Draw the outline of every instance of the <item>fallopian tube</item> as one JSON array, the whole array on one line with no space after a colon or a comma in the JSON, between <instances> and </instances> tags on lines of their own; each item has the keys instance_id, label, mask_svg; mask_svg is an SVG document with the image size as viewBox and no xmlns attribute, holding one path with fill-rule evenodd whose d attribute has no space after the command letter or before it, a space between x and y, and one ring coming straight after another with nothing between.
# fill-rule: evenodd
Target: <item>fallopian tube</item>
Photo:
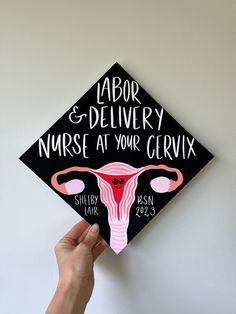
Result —
<instances>
[{"instance_id":1,"label":"fallopian tube","mask_svg":"<svg viewBox=\"0 0 236 314\"><path fill-rule=\"evenodd\" d=\"M52 186L59 192L68 195L72 195L80 193L84 190L85 186L84 182L79 179L74 179L61 184L58 183L58 176L70 173L71 172L89 172L95 175L97 179L98 186L100 190L100 196L101 200L107 208L108 212L108 222L111 230L110 243L111 248L118 254L127 244L127 231L129 223L129 215L130 209L135 199L135 192L138 182L138 176L145 171L158 169L167 171L168 172L175 172L177 176L177 180L172 180L163 176L157 177L151 180L150 184L153 190L158 193L164 193L173 191L181 185L183 181L183 176L180 170L169 167L163 164L157 165L149 165L139 168L135 168L123 162L112 162L98 169L94 169L87 167L74 166L58 172L52 175L51 182Z\"/></svg>"}]
</instances>

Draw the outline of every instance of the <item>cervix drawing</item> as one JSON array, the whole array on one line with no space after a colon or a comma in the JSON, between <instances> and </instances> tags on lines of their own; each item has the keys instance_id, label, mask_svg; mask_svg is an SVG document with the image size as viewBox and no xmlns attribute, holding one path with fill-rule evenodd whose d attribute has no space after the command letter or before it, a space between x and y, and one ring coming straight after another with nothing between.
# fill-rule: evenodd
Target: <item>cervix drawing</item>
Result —
<instances>
[{"instance_id":1,"label":"cervix drawing","mask_svg":"<svg viewBox=\"0 0 236 314\"><path fill-rule=\"evenodd\" d=\"M111 162L98 169L94 169L87 167L83 167L75 166L59 171L52 175L51 180L52 186L59 192L68 195L72 195L80 193L84 190L85 186L84 182L79 179L74 179L61 184L58 183L58 176L72 172L90 172L96 176L98 185L100 192L100 197L108 211L108 222L111 230L110 243L111 248L118 254L127 244L127 231L129 223L129 217L130 209L135 199L135 193L138 183L138 176L145 171L158 169L167 171L168 172L175 172L177 176L177 180L172 180L163 176L157 177L151 180L150 185L153 190L158 193L164 193L173 191L181 185L183 181L183 175L179 169L169 167L163 164L157 165L149 165L138 168L134 168L128 164L121 162Z\"/></svg>"}]
</instances>

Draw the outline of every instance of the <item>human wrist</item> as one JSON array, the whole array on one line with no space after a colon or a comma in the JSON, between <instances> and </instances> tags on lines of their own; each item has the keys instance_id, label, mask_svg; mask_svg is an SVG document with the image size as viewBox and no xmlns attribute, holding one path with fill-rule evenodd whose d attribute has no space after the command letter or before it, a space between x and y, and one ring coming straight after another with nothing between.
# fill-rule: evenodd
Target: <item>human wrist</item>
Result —
<instances>
[{"instance_id":1,"label":"human wrist","mask_svg":"<svg viewBox=\"0 0 236 314\"><path fill-rule=\"evenodd\" d=\"M87 300L85 291L85 287L80 283L79 284L74 281L66 280L60 278L57 286L56 291L51 303L48 308L46 314L65 314L63 313L72 314L84 314L85 309L87 305Z\"/></svg>"},{"instance_id":2,"label":"human wrist","mask_svg":"<svg viewBox=\"0 0 236 314\"><path fill-rule=\"evenodd\" d=\"M60 276L58 282L57 289L69 289L80 290L82 283L78 279L77 277L73 277L68 275L69 276Z\"/></svg>"},{"instance_id":3,"label":"human wrist","mask_svg":"<svg viewBox=\"0 0 236 314\"><path fill-rule=\"evenodd\" d=\"M74 304L75 307L81 311L75 312L77 314L84 313L84 311L88 301L86 295L86 289L85 285L81 282L77 283L79 282L74 280L72 281L63 281L59 280L56 292L59 295L61 295L70 301L71 304Z\"/></svg>"}]
</instances>

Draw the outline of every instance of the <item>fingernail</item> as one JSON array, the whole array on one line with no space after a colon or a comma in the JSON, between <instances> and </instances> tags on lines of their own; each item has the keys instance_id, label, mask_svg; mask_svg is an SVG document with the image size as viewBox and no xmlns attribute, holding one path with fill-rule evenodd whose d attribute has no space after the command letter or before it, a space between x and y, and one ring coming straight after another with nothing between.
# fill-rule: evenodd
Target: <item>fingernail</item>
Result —
<instances>
[{"instance_id":1,"label":"fingernail","mask_svg":"<svg viewBox=\"0 0 236 314\"><path fill-rule=\"evenodd\" d=\"M99 225L96 223L92 225L90 229L90 231L95 233L99 231Z\"/></svg>"}]
</instances>

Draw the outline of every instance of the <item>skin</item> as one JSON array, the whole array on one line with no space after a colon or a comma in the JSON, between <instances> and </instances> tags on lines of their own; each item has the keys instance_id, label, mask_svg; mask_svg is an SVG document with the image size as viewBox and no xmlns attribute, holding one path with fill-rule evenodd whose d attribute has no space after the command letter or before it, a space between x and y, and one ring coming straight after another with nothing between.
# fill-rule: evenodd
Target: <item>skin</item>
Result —
<instances>
[{"instance_id":1,"label":"skin","mask_svg":"<svg viewBox=\"0 0 236 314\"><path fill-rule=\"evenodd\" d=\"M98 224L95 224L91 227L84 219L77 224L56 244L55 249L59 273L59 281L54 295L45 314L83 314L90 298L94 287L94 276L93 265L98 256L106 249L107 245L105 241L99 236L99 228Z\"/></svg>"}]
</instances>

